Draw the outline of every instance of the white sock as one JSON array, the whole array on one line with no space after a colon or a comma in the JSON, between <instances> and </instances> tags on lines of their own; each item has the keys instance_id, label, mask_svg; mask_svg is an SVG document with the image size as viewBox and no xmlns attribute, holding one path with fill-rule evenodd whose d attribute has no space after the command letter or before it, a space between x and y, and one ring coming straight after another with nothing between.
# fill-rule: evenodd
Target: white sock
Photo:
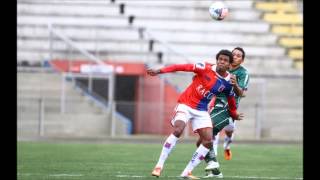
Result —
<instances>
[{"instance_id":1,"label":"white sock","mask_svg":"<svg viewBox=\"0 0 320 180\"><path fill-rule=\"evenodd\" d=\"M216 156L217 156L218 152L218 148L219 138L220 133L218 133L215 137L215 138L212 142L214 151Z\"/></svg>"},{"instance_id":2,"label":"white sock","mask_svg":"<svg viewBox=\"0 0 320 180\"><path fill-rule=\"evenodd\" d=\"M232 143L233 137L235 135L232 134L231 138L226 135L225 134L224 143L224 149L230 149L230 144Z\"/></svg>"},{"instance_id":3,"label":"white sock","mask_svg":"<svg viewBox=\"0 0 320 180\"><path fill-rule=\"evenodd\" d=\"M166 160L171 151L174 147L176 143L179 138L178 138L172 134L166 139L166 140L163 145L163 147L158 161L156 165L156 167L160 167L162 168L164 164L164 163Z\"/></svg>"},{"instance_id":4,"label":"white sock","mask_svg":"<svg viewBox=\"0 0 320 180\"><path fill-rule=\"evenodd\" d=\"M191 160L190 160L188 164L182 173L181 176L185 176L188 175L188 172L192 172L192 171L204 158L209 151L211 149L209 149L205 147L201 144L197 149L193 155Z\"/></svg>"}]
</instances>

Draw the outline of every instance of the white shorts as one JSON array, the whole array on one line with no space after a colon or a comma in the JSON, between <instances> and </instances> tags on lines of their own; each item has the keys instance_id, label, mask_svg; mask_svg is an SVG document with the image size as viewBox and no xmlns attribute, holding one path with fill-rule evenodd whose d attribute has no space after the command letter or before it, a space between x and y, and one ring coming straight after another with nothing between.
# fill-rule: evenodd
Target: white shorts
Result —
<instances>
[{"instance_id":1,"label":"white shorts","mask_svg":"<svg viewBox=\"0 0 320 180\"><path fill-rule=\"evenodd\" d=\"M172 121L171 119L171 124L174 125L175 121L180 120L184 121L187 125L187 123L190 119L192 127L192 128L195 133L198 129L209 127L213 127L209 113L206 111L200 111L192 108L184 104L178 104L175 109L175 116L174 114Z\"/></svg>"},{"instance_id":2,"label":"white shorts","mask_svg":"<svg viewBox=\"0 0 320 180\"><path fill-rule=\"evenodd\" d=\"M236 121L231 121L228 125L224 127L224 130L227 131L234 131L236 125Z\"/></svg>"}]
</instances>

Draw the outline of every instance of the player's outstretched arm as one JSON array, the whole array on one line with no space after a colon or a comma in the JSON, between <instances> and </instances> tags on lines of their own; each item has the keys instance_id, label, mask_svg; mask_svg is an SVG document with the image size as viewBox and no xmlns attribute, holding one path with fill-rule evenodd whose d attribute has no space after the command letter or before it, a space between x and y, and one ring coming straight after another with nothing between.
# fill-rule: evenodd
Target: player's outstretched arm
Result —
<instances>
[{"instance_id":1,"label":"player's outstretched arm","mask_svg":"<svg viewBox=\"0 0 320 180\"><path fill-rule=\"evenodd\" d=\"M156 69L149 69L147 70L147 74L152 75L150 76L154 76L158 74L173 72L180 71L184 71L191 72L195 71L194 66L194 64L175 64L171 65L164 67L160 69L154 70Z\"/></svg>"},{"instance_id":2,"label":"player's outstretched arm","mask_svg":"<svg viewBox=\"0 0 320 180\"><path fill-rule=\"evenodd\" d=\"M155 69L157 70L153 69L147 69L147 74L151 76L155 76L160 73L160 69Z\"/></svg>"}]
</instances>

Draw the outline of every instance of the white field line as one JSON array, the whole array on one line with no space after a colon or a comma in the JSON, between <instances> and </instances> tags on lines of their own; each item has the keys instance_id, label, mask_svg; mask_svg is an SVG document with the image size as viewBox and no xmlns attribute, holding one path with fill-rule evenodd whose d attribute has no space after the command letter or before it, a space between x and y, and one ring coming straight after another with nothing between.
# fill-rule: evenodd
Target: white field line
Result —
<instances>
[{"instance_id":1,"label":"white field line","mask_svg":"<svg viewBox=\"0 0 320 180\"><path fill-rule=\"evenodd\" d=\"M265 179L276 180L289 179L301 180L304 178L298 177L293 178L289 177L267 177L249 176L224 176L224 178L241 179ZM49 174L49 176L62 177L75 177L84 176L81 174ZM152 176L148 176L132 175L117 175L114 177L121 178L147 178ZM37 174L27 173L18 173L18 176L30 176L35 175ZM163 177L173 178L177 178L180 176L165 176ZM42 173L41 175L43 175Z\"/></svg>"},{"instance_id":2,"label":"white field line","mask_svg":"<svg viewBox=\"0 0 320 180\"><path fill-rule=\"evenodd\" d=\"M295 177L297 178L285 177L265 177L249 176L225 176L223 177L229 178L233 178L237 179L240 178L245 179L243 178L248 179L276 179L274 180L281 179L300 179L298 180L302 179L301 180L304 178L299 178Z\"/></svg>"},{"instance_id":3,"label":"white field line","mask_svg":"<svg viewBox=\"0 0 320 180\"><path fill-rule=\"evenodd\" d=\"M49 174L48 176L63 177L75 177L84 176L81 174ZM16 175L21 176L31 176L40 175L44 175L46 174L34 173L19 173Z\"/></svg>"},{"instance_id":4,"label":"white field line","mask_svg":"<svg viewBox=\"0 0 320 180\"><path fill-rule=\"evenodd\" d=\"M72 176L73 177L77 176L78 177L83 175L81 174L49 174L49 176L63 177L68 176L68 177Z\"/></svg>"},{"instance_id":5,"label":"white field line","mask_svg":"<svg viewBox=\"0 0 320 180\"><path fill-rule=\"evenodd\" d=\"M285 179L294 179L301 180L304 178L299 178L283 177L265 177L249 176L224 176L224 178L241 179L267 179L276 180L280 179L278 180ZM116 177L123 178L143 178L152 177L150 176L146 176L130 175L116 175ZM166 177L173 178L177 178L180 176L163 176Z\"/></svg>"}]
</instances>

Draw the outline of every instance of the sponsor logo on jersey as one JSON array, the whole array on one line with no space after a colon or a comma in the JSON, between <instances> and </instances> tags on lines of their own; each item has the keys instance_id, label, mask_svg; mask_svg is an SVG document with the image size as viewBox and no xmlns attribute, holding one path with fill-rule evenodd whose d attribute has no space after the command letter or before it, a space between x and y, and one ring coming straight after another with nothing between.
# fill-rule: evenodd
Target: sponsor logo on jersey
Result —
<instances>
[{"instance_id":1,"label":"sponsor logo on jersey","mask_svg":"<svg viewBox=\"0 0 320 180\"><path fill-rule=\"evenodd\" d=\"M195 66L195 68L201 69L205 69L205 64L203 63L196 63Z\"/></svg>"},{"instance_id":2,"label":"sponsor logo on jersey","mask_svg":"<svg viewBox=\"0 0 320 180\"><path fill-rule=\"evenodd\" d=\"M210 98L211 100L214 94L211 92L209 91L211 90L207 90L203 87L204 86L200 84L196 89L199 94L206 98L210 100Z\"/></svg>"},{"instance_id":3,"label":"sponsor logo on jersey","mask_svg":"<svg viewBox=\"0 0 320 180\"><path fill-rule=\"evenodd\" d=\"M218 92L222 92L225 88L226 87L222 84L218 89Z\"/></svg>"}]
</instances>

